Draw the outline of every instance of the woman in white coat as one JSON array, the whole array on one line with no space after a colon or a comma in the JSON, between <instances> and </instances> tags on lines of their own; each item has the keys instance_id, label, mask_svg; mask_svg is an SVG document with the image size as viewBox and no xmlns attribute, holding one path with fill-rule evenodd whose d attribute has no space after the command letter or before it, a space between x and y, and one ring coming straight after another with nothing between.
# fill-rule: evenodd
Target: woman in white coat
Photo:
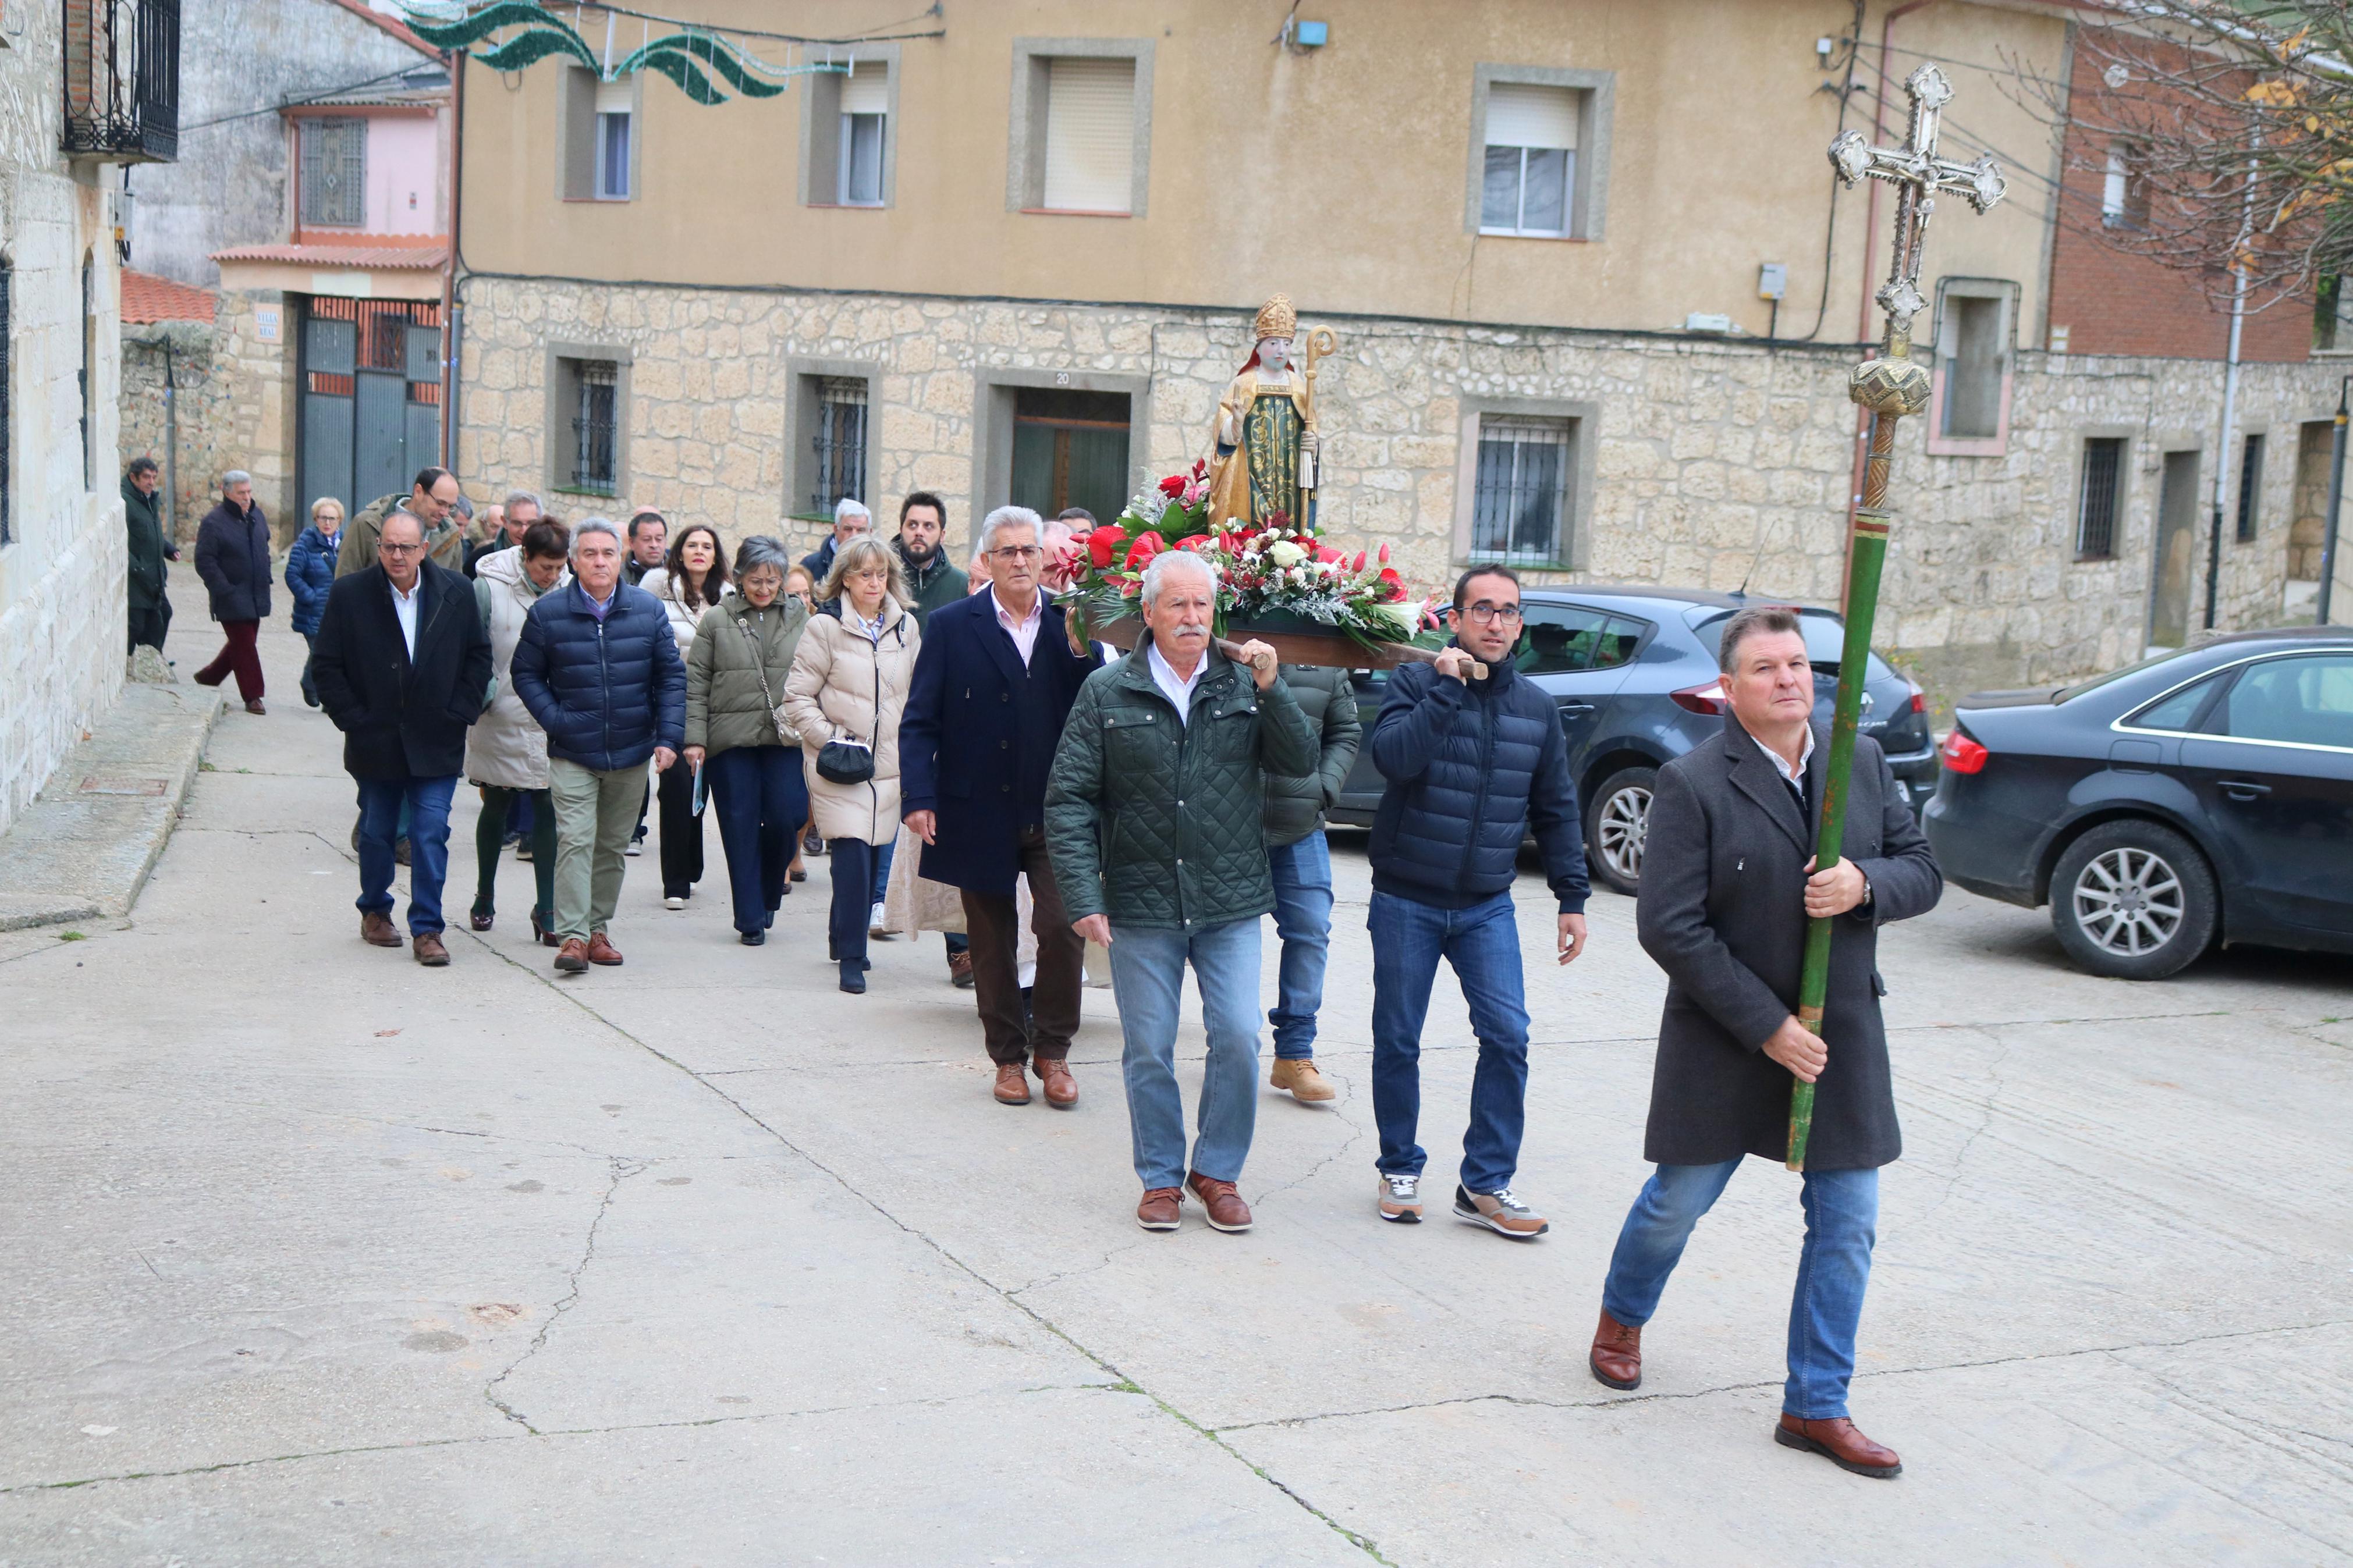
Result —
<instances>
[{"instance_id":1,"label":"woman in white coat","mask_svg":"<svg viewBox=\"0 0 2353 1568\"><path fill-rule=\"evenodd\" d=\"M702 614L733 590L716 531L707 524L693 524L683 528L670 542L665 567L648 573L639 584L663 603L682 661L689 656ZM682 910L704 871L703 820L693 809L695 769L674 766L660 773L655 789L659 805L660 860L665 904L670 910Z\"/></svg>"},{"instance_id":2,"label":"woman in white coat","mask_svg":"<svg viewBox=\"0 0 2353 1568\"><path fill-rule=\"evenodd\" d=\"M491 701L467 734L466 777L480 790L482 806L476 831L478 885L469 919L472 931L488 931L494 921L494 884L511 805L519 795L530 799L535 902L530 920L535 939L544 946L561 945L552 930L556 821L550 795L546 736L512 689L509 671L526 616L541 595L567 581L568 529L549 520L527 528L520 546L480 557L474 586L477 606L491 644L493 677Z\"/></svg>"},{"instance_id":3,"label":"woman in white coat","mask_svg":"<svg viewBox=\"0 0 2353 1568\"><path fill-rule=\"evenodd\" d=\"M806 755L815 822L828 847L832 882L829 950L845 992L864 993L868 933L888 875L884 853L894 842L901 820L898 731L921 640L896 552L869 535L841 547L818 594L821 602L839 602L839 615L818 615L803 633L786 684L786 706ZM861 746L871 752L871 776L852 783L826 777L825 748L837 741L852 760Z\"/></svg>"}]
</instances>

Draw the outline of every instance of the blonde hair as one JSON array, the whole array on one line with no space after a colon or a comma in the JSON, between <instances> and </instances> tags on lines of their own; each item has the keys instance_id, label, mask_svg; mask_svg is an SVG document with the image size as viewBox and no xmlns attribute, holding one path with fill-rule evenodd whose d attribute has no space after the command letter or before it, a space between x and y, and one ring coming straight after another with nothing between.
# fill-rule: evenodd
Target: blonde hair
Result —
<instances>
[{"instance_id":1,"label":"blonde hair","mask_svg":"<svg viewBox=\"0 0 2353 1568\"><path fill-rule=\"evenodd\" d=\"M339 522L347 518L343 504L336 498L330 496L314 500L309 510L309 516L314 523L323 510L332 510Z\"/></svg>"},{"instance_id":2,"label":"blonde hair","mask_svg":"<svg viewBox=\"0 0 2353 1568\"><path fill-rule=\"evenodd\" d=\"M822 585L815 593L820 603L842 597L844 577L878 563L889 570L888 595L904 607L913 605L899 556L880 540L870 534L858 537L840 547Z\"/></svg>"}]
</instances>

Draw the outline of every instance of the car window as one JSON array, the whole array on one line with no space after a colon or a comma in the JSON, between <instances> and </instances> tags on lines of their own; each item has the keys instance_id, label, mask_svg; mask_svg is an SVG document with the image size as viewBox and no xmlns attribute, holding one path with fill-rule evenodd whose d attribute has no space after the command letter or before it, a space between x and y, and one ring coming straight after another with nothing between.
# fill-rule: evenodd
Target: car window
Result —
<instances>
[{"instance_id":1,"label":"car window","mask_svg":"<svg viewBox=\"0 0 2353 1568\"><path fill-rule=\"evenodd\" d=\"M1799 609L1800 626L1810 662L1834 671L1843 658L1844 625L1836 615L1823 610ZM1727 611L1696 629L1710 656L1719 656L1722 635L1733 614ZM1875 651L1870 655L1866 679L1873 682L1898 679L1894 670Z\"/></svg>"},{"instance_id":2,"label":"car window","mask_svg":"<svg viewBox=\"0 0 2353 1568\"><path fill-rule=\"evenodd\" d=\"M1630 661L1649 627L1649 623L1614 618L1609 621L1598 640L1591 668L1599 669L1618 667Z\"/></svg>"},{"instance_id":3,"label":"car window","mask_svg":"<svg viewBox=\"0 0 2353 1568\"><path fill-rule=\"evenodd\" d=\"M2152 703L2125 721L2132 727L2181 732L2190 732L2203 708L2235 671L2228 668L2194 682Z\"/></svg>"},{"instance_id":4,"label":"car window","mask_svg":"<svg viewBox=\"0 0 2353 1568\"><path fill-rule=\"evenodd\" d=\"M2312 656L2265 660L2246 668L2223 701L2219 731L2243 739L2337 747L2353 750L2353 656Z\"/></svg>"},{"instance_id":5,"label":"car window","mask_svg":"<svg viewBox=\"0 0 2353 1568\"><path fill-rule=\"evenodd\" d=\"M2179 649L2150 656L2134 663L2088 680L2057 689L2053 694L2053 702L2063 704L2158 665L2181 658L2182 654Z\"/></svg>"},{"instance_id":6,"label":"car window","mask_svg":"<svg viewBox=\"0 0 2353 1568\"><path fill-rule=\"evenodd\" d=\"M1528 602L1525 607L1525 626L1520 650L1514 659L1515 668L1525 674L1548 674L1581 670L1589 667L1608 619L1603 613L1582 606Z\"/></svg>"}]
</instances>

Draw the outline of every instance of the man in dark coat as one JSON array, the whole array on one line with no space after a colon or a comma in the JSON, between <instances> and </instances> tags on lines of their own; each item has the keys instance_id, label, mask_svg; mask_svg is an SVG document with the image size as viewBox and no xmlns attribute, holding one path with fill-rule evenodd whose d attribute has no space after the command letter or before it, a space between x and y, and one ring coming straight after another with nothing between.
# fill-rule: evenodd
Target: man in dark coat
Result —
<instances>
[{"instance_id":1,"label":"man in dark coat","mask_svg":"<svg viewBox=\"0 0 2353 1568\"><path fill-rule=\"evenodd\" d=\"M911 491L902 501L899 532L891 546L901 561L913 601L912 610L920 629L929 636L930 616L937 610L963 601L970 593L968 576L950 562L944 544L945 503L932 491Z\"/></svg>"},{"instance_id":2,"label":"man in dark coat","mask_svg":"<svg viewBox=\"0 0 2353 1568\"><path fill-rule=\"evenodd\" d=\"M247 711L258 716L265 713L263 672L257 647L259 623L270 614L271 538L264 510L253 500L250 474L232 469L222 477L222 500L200 522L195 554L196 571L208 590L211 615L223 627L225 641L220 653L192 678L199 684L216 688L233 671Z\"/></svg>"},{"instance_id":3,"label":"man in dark coat","mask_svg":"<svg viewBox=\"0 0 2353 1568\"><path fill-rule=\"evenodd\" d=\"M127 589L129 653L143 643L162 652L173 611L166 592L166 562L180 560L180 553L164 531L157 494L159 482L158 467L153 458L142 456L128 465L121 489L126 519L128 553Z\"/></svg>"},{"instance_id":4,"label":"man in dark coat","mask_svg":"<svg viewBox=\"0 0 2353 1568\"><path fill-rule=\"evenodd\" d=\"M1029 1103L1025 1065L1033 1059L1049 1103L1066 1108L1077 1096L1065 1059L1081 1016L1084 942L1071 931L1046 847L1045 789L1068 712L1099 657L1071 650L1063 609L1046 602L1040 589L1039 521L1029 509L1007 506L988 514L979 534L995 573L992 587L938 610L925 631L899 731L904 821L924 841L920 875L961 889L970 946L966 958L988 1054L997 1066L996 1099L1009 1105ZM1029 1022L1025 1023L1017 958L1016 878L1028 874L1039 952Z\"/></svg>"},{"instance_id":5,"label":"man in dark coat","mask_svg":"<svg viewBox=\"0 0 2353 1568\"><path fill-rule=\"evenodd\" d=\"M344 736L344 765L358 784L361 805L360 839L362 936L375 946L401 945L391 920L395 837L404 805L408 812L411 885L407 920L414 956L421 965L447 965L440 898L447 869L449 810L458 776L463 769L466 735L483 708L491 675L491 651L470 584L459 574L427 560L424 527L413 514L397 510L383 520L378 540L379 565L343 576L330 588L311 658L311 676L324 710Z\"/></svg>"},{"instance_id":6,"label":"man in dark coat","mask_svg":"<svg viewBox=\"0 0 2353 1568\"><path fill-rule=\"evenodd\" d=\"M1337 1095L1314 1061L1314 1045L1328 955L1330 921L1335 900L1324 811L1336 800L1360 750L1361 726L1350 673L1345 669L1284 664L1279 671L1318 738L1315 769L1296 776L1269 775L1265 780L1264 829L1276 903L1274 919L1281 947L1277 1004L1267 1016L1275 1056L1269 1083L1303 1103L1328 1102Z\"/></svg>"},{"instance_id":7,"label":"man in dark coat","mask_svg":"<svg viewBox=\"0 0 2353 1568\"><path fill-rule=\"evenodd\" d=\"M624 962L607 931L623 885L625 850L639 812L649 758L658 773L672 766L684 744L687 676L666 611L651 592L623 583L624 549L619 530L609 520L582 519L572 538L573 583L542 595L529 610L510 668L515 692L547 735L551 787L558 836L554 889L556 929L564 941L554 965L566 974Z\"/></svg>"},{"instance_id":8,"label":"man in dark coat","mask_svg":"<svg viewBox=\"0 0 2353 1568\"><path fill-rule=\"evenodd\" d=\"M1817 1097L1801 1195L1807 1227L1788 1333L1788 1376L1777 1442L1824 1455L1856 1474L1891 1478L1902 1468L1896 1454L1864 1436L1848 1418L1847 1394L1875 1230L1878 1168L1901 1154L1874 957L1876 928L1933 909L1942 887L1931 851L1875 742L1857 738L1839 864L1815 872L1812 847L1829 753L1828 732L1813 728L1814 679L1797 613L1782 607L1743 609L1725 627L1719 657L1731 710L1721 731L1661 770L1650 816L1638 909L1640 941L1668 977L1644 1152L1657 1166L1623 1225L1608 1277L1589 1365L1599 1382L1628 1390L1641 1383L1641 1336L1693 1229L1748 1154L1784 1159L1793 1078L1815 1083ZM1809 918L1835 918L1829 985L1820 1037L1795 1017Z\"/></svg>"}]
</instances>

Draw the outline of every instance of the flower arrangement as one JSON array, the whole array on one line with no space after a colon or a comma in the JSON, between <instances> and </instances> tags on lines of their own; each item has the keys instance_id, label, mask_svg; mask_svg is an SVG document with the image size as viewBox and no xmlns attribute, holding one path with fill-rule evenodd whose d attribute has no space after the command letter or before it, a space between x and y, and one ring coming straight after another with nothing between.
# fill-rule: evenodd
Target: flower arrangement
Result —
<instances>
[{"instance_id":1,"label":"flower arrangement","mask_svg":"<svg viewBox=\"0 0 2353 1568\"><path fill-rule=\"evenodd\" d=\"M1071 584L1071 603L1082 618L1098 626L1139 614L1142 577L1154 558L1166 550L1189 550L1217 568L1217 629L1222 635L1229 624L1256 629L1335 634L1368 647L1409 640L1428 624L1429 606L1413 597L1390 561L1389 546L1346 554L1279 511L1257 525L1209 529L1207 464L1198 460L1187 473L1169 476L1131 500L1117 519L1068 546L1048 570Z\"/></svg>"}]
</instances>

